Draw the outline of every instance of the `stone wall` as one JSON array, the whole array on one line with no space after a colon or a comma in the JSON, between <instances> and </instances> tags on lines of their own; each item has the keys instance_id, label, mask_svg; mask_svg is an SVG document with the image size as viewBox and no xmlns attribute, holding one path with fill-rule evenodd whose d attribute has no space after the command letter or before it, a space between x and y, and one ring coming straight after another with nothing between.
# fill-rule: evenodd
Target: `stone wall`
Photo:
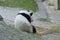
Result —
<instances>
[{"instance_id":1,"label":"stone wall","mask_svg":"<svg viewBox=\"0 0 60 40\"><path fill-rule=\"evenodd\" d=\"M50 5L54 5L54 0L48 0L48 1Z\"/></svg>"},{"instance_id":2,"label":"stone wall","mask_svg":"<svg viewBox=\"0 0 60 40\"><path fill-rule=\"evenodd\" d=\"M56 8L54 9L59 9L60 11L60 0L48 0L50 5L52 5Z\"/></svg>"}]
</instances>

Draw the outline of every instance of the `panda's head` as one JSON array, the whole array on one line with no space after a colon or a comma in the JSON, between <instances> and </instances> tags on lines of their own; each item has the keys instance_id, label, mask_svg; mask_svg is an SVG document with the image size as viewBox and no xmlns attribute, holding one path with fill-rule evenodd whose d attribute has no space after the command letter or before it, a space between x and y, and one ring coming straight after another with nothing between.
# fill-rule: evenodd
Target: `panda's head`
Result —
<instances>
[{"instance_id":1,"label":"panda's head","mask_svg":"<svg viewBox=\"0 0 60 40\"><path fill-rule=\"evenodd\" d=\"M24 13L30 16L34 15L32 14L34 13L30 10L20 10L19 13Z\"/></svg>"},{"instance_id":2,"label":"panda's head","mask_svg":"<svg viewBox=\"0 0 60 40\"><path fill-rule=\"evenodd\" d=\"M31 23L32 22L32 18L33 12L30 10L20 10L18 14L18 15L22 15L23 16Z\"/></svg>"}]
</instances>

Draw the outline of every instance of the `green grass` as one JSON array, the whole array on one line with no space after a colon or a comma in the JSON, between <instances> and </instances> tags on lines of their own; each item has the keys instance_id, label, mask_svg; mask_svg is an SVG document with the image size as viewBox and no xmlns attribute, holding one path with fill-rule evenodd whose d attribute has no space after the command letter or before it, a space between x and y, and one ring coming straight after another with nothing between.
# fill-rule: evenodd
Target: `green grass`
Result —
<instances>
[{"instance_id":1,"label":"green grass","mask_svg":"<svg viewBox=\"0 0 60 40\"><path fill-rule=\"evenodd\" d=\"M35 11L38 9L37 6L37 5L34 0L7 0L3 1L0 1L0 6L4 6L11 7L15 7L27 9Z\"/></svg>"},{"instance_id":2,"label":"green grass","mask_svg":"<svg viewBox=\"0 0 60 40\"><path fill-rule=\"evenodd\" d=\"M39 20L45 22L49 22L51 21L47 18L41 18L37 20Z\"/></svg>"}]
</instances>

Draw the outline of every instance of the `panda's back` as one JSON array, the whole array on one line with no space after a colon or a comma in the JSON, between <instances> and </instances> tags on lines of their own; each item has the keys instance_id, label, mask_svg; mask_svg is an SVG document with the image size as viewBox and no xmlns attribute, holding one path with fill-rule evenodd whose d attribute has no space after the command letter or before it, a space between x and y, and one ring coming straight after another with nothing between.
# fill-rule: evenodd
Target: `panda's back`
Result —
<instances>
[{"instance_id":1,"label":"panda's back","mask_svg":"<svg viewBox=\"0 0 60 40\"><path fill-rule=\"evenodd\" d=\"M18 25L21 26L25 24L30 25L29 21L23 16L21 15L17 15L15 19L15 23L18 27Z\"/></svg>"},{"instance_id":2,"label":"panda's back","mask_svg":"<svg viewBox=\"0 0 60 40\"><path fill-rule=\"evenodd\" d=\"M15 21L19 23L20 22L25 23L29 23L27 19L23 16L21 15L17 15L15 20L17 20Z\"/></svg>"},{"instance_id":3,"label":"panda's back","mask_svg":"<svg viewBox=\"0 0 60 40\"><path fill-rule=\"evenodd\" d=\"M32 29L31 25L25 17L21 15L17 15L15 19L15 27L20 29L23 30L28 31L32 31Z\"/></svg>"}]
</instances>

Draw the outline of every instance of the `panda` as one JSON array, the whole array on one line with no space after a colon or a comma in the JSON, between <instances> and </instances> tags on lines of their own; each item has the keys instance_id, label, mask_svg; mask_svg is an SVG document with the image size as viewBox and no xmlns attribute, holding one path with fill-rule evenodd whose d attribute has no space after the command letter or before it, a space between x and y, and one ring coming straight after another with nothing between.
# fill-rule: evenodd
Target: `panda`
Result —
<instances>
[{"instance_id":1,"label":"panda","mask_svg":"<svg viewBox=\"0 0 60 40\"><path fill-rule=\"evenodd\" d=\"M15 28L18 28L23 31L32 33L36 33L36 31L35 27L31 24L32 20L32 18L31 18L33 14L33 12L29 10L20 10L16 16L14 23L15 24Z\"/></svg>"}]
</instances>

